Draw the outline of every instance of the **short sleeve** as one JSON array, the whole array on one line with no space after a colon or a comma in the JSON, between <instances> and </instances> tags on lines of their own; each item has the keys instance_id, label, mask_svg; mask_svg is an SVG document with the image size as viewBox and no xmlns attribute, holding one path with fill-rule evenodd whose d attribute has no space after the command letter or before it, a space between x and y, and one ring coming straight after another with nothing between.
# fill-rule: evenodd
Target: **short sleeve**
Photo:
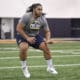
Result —
<instances>
[{"instance_id":1,"label":"short sleeve","mask_svg":"<svg viewBox=\"0 0 80 80\"><path fill-rule=\"evenodd\" d=\"M43 26L44 30L49 30L49 26L47 21L45 17L43 15Z\"/></svg>"},{"instance_id":2,"label":"short sleeve","mask_svg":"<svg viewBox=\"0 0 80 80\"><path fill-rule=\"evenodd\" d=\"M29 17L27 17L29 16L25 14L20 18L19 23L21 23L25 26L27 24L28 24Z\"/></svg>"}]
</instances>

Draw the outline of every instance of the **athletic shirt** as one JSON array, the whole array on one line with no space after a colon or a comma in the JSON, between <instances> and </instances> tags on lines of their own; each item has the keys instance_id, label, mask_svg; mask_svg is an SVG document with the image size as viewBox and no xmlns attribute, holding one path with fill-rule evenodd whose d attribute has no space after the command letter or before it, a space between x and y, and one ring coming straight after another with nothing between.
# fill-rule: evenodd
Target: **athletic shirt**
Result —
<instances>
[{"instance_id":1,"label":"athletic shirt","mask_svg":"<svg viewBox=\"0 0 80 80\"><path fill-rule=\"evenodd\" d=\"M46 19L45 16L41 15L41 16L35 19L32 17L32 13L30 11L29 13L25 13L21 18L19 21L19 23L23 24L24 28L24 32L29 36L35 36L39 34L41 28L46 29L44 30L49 30L48 24Z\"/></svg>"}]
</instances>

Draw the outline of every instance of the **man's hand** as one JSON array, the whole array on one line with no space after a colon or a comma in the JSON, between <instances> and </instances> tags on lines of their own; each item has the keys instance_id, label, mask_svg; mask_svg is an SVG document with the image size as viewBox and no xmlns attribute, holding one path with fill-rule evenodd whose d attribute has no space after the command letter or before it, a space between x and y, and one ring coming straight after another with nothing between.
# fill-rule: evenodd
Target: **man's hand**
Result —
<instances>
[{"instance_id":1,"label":"man's hand","mask_svg":"<svg viewBox=\"0 0 80 80\"><path fill-rule=\"evenodd\" d=\"M36 40L35 37L28 37L27 40L29 43L34 44Z\"/></svg>"},{"instance_id":2,"label":"man's hand","mask_svg":"<svg viewBox=\"0 0 80 80\"><path fill-rule=\"evenodd\" d=\"M46 40L46 43L49 44L53 44L53 42L50 38L50 40Z\"/></svg>"},{"instance_id":3,"label":"man's hand","mask_svg":"<svg viewBox=\"0 0 80 80\"><path fill-rule=\"evenodd\" d=\"M54 41L50 39L48 40L44 39L44 41L48 44L52 44L53 42Z\"/></svg>"}]
</instances>

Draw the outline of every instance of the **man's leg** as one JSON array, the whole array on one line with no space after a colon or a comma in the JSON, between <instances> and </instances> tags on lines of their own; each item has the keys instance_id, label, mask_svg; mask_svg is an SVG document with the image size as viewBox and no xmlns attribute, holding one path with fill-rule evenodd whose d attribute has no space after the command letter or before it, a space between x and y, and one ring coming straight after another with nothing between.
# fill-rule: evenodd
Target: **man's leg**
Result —
<instances>
[{"instance_id":1,"label":"man's leg","mask_svg":"<svg viewBox=\"0 0 80 80\"><path fill-rule=\"evenodd\" d=\"M26 60L27 54L26 53L28 49L29 46L28 45L26 42L22 42L19 44L20 52L20 58L22 67L22 71L23 71L25 77L28 78L30 77L30 73L29 73L27 64L25 63L27 63Z\"/></svg>"},{"instance_id":2,"label":"man's leg","mask_svg":"<svg viewBox=\"0 0 80 80\"><path fill-rule=\"evenodd\" d=\"M57 74L57 72L53 66L52 61L50 50L48 48L46 43L44 42L42 42L39 47L39 49L41 49L44 53L44 58L46 59L47 63L47 71L53 74Z\"/></svg>"}]
</instances>

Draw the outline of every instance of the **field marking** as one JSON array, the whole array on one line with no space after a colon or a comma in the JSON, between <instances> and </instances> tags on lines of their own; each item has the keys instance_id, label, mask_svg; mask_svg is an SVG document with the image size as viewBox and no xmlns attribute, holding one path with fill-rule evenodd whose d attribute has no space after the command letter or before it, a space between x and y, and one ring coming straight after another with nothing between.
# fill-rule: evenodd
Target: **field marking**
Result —
<instances>
[{"instance_id":1,"label":"field marking","mask_svg":"<svg viewBox=\"0 0 80 80\"><path fill-rule=\"evenodd\" d=\"M74 50L51 50L49 51L53 52L66 53L71 53L76 52L80 52L80 49L74 49L76 50L72 49ZM0 53L4 53L5 52L5 53L10 52L19 52L19 50L8 50L6 51L2 50L1 52L0 50ZM41 50L31 49L27 50L31 52L33 51L38 52L43 52Z\"/></svg>"},{"instance_id":2,"label":"field marking","mask_svg":"<svg viewBox=\"0 0 80 80\"><path fill-rule=\"evenodd\" d=\"M74 55L77 55L80 54L80 49L73 49L73 50L72 49L71 50L69 49L68 50L50 50L53 53L55 52L55 53L60 53L63 54L64 53L64 54L74 54ZM15 50L15 51L13 50L4 51L4 50L3 51L0 51L0 53L10 53L11 55L12 53L19 52L19 50ZM41 50L32 49L30 48L28 51L31 52L35 51L35 52L43 52ZM8 49L8 48L7 48ZM11 53L10 52L11 52Z\"/></svg>"},{"instance_id":3,"label":"field marking","mask_svg":"<svg viewBox=\"0 0 80 80\"><path fill-rule=\"evenodd\" d=\"M10 48L11 47L7 47L5 48L0 48L0 50L19 50L19 48L18 47L14 47ZM30 48L28 49L32 49L34 48Z\"/></svg>"},{"instance_id":4,"label":"field marking","mask_svg":"<svg viewBox=\"0 0 80 80\"><path fill-rule=\"evenodd\" d=\"M7 50L11 51L9 50L13 51L11 50L15 51L19 51L19 48L13 48L15 47L12 48L9 47L5 48L0 48L0 50L6 50L9 51ZM60 52L65 51L77 51L75 50L80 51L80 49L73 49L63 50L59 49L61 50L50 50L53 51L62 51ZM28 49L31 51L39 51L41 50L30 48Z\"/></svg>"},{"instance_id":5,"label":"field marking","mask_svg":"<svg viewBox=\"0 0 80 80\"><path fill-rule=\"evenodd\" d=\"M80 66L80 64L63 64L59 65L55 65L53 66L62 67L69 67L72 66L70 67L76 66ZM11 67L0 67L0 69L15 69L16 68L17 69L22 67L20 66L15 66ZM39 65L35 66L29 66L29 68L37 68L40 67L38 68L48 67L45 65Z\"/></svg>"},{"instance_id":6,"label":"field marking","mask_svg":"<svg viewBox=\"0 0 80 80\"><path fill-rule=\"evenodd\" d=\"M80 57L80 55L59 55L55 56L51 56L54 57L74 57L77 56L75 57ZM19 59L19 57L0 57L0 60L11 59ZM42 58L44 56L30 56L27 58Z\"/></svg>"},{"instance_id":7,"label":"field marking","mask_svg":"<svg viewBox=\"0 0 80 80\"><path fill-rule=\"evenodd\" d=\"M18 48L12 47L13 48L7 47L5 48L0 48L0 50L18 50Z\"/></svg>"}]
</instances>

